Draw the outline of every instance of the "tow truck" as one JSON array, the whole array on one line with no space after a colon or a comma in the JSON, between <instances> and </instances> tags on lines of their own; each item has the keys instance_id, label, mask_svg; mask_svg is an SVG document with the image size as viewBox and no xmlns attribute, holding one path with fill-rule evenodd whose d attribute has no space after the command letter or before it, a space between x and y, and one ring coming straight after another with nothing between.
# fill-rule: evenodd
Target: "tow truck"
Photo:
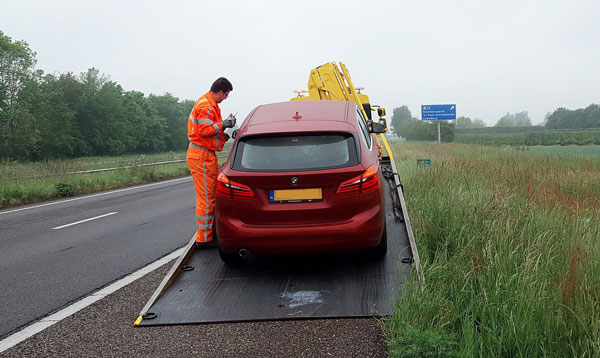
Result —
<instances>
[{"instance_id":1,"label":"tow truck","mask_svg":"<svg viewBox=\"0 0 600 358\"><path fill-rule=\"evenodd\" d=\"M246 266L230 267L223 264L215 250L205 250L195 254L194 235L140 313L134 326L147 326L225 322L350 317L388 316L393 312L393 302L401 296L401 282L408 280L410 275L416 274L417 279L422 280L419 257L404 198L404 193L390 147L381 133L377 140L381 156L381 165L389 194L386 198L386 223L388 230L388 255L382 260L375 262L362 262L359 257L351 254L305 256L277 258L256 258ZM293 91L298 95L290 101L315 100L334 100L353 101L361 108L369 126L373 124L372 113L377 111L379 117L377 121L387 127L384 108L370 103L369 97L354 86L347 69L343 63L330 62L311 70L308 82L308 90Z\"/></svg>"}]
</instances>

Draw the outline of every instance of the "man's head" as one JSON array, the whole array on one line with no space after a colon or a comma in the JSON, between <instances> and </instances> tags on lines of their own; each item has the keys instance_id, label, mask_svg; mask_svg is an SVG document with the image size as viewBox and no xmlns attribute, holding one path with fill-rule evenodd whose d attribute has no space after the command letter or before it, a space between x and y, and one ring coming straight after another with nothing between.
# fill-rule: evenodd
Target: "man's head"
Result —
<instances>
[{"instance_id":1,"label":"man's head","mask_svg":"<svg viewBox=\"0 0 600 358\"><path fill-rule=\"evenodd\" d=\"M233 87L230 81L223 77L220 77L216 80L215 80L210 89L210 91L216 103L220 103L229 96L229 92L233 90Z\"/></svg>"}]
</instances>

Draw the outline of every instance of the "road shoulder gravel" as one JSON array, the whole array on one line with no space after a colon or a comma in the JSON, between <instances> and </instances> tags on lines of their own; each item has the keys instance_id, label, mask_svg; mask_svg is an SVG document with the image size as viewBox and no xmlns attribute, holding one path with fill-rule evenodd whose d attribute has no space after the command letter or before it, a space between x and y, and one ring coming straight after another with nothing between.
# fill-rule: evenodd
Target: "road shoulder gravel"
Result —
<instances>
[{"instance_id":1,"label":"road shoulder gravel","mask_svg":"<svg viewBox=\"0 0 600 358\"><path fill-rule=\"evenodd\" d=\"M206 357L386 357L388 353L383 332L379 321L372 318L328 319L228 323L158 327L134 327L133 323L138 314L171 266L171 262L101 300L2 353L2 357L22 357L26 356L55 357L179 357L183 356Z\"/></svg>"}]
</instances>

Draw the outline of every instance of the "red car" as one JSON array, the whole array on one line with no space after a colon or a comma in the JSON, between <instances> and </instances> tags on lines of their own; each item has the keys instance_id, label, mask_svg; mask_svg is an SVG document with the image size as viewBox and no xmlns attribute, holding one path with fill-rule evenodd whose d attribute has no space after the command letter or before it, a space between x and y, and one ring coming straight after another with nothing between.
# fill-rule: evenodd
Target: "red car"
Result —
<instances>
[{"instance_id":1,"label":"red car","mask_svg":"<svg viewBox=\"0 0 600 358\"><path fill-rule=\"evenodd\" d=\"M378 258L385 256L387 249L384 190L378 146L371 132L381 133L386 129L378 123L368 123L355 103L342 101L306 100L276 103L258 106L251 112L236 133L232 149L218 176L215 218L220 257L227 264L236 264L247 254L297 253L352 250L365 250L368 256Z\"/></svg>"}]
</instances>

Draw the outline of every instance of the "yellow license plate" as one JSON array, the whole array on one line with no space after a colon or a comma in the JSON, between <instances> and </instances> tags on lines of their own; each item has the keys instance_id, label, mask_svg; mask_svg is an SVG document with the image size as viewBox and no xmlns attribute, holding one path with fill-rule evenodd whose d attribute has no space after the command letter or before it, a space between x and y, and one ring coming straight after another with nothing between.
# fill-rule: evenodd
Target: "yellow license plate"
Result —
<instances>
[{"instance_id":1,"label":"yellow license plate","mask_svg":"<svg viewBox=\"0 0 600 358\"><path fill-rule=\"evenodd\" d=\"M308 188L306 189L297 189L275 190L270 190L270 201L273 202L283 203L286 202L305 202L318 201L322 200L322 188Z\"/></svg>"}]
</instances>

